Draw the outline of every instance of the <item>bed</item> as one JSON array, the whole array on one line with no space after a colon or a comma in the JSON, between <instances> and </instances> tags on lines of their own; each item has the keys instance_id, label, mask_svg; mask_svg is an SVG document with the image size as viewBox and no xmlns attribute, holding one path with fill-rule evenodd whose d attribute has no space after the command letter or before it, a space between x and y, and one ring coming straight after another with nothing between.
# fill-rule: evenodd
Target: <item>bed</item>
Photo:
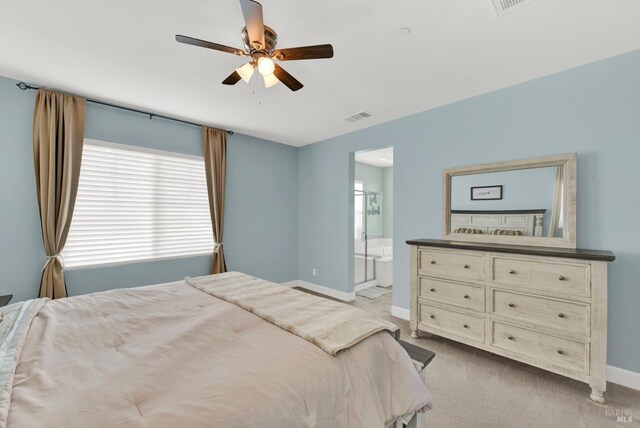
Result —
<instances>
[{"instance_id":1,"label":"bed","mask_svg":"<svg viewBox=\"0 0 640 428\"><path fill-rule=\"evenodd\" d=\"M546 209L532 209L530 210L451 210L451 230L455 233L505 234L511 234L508 232L522 236L543 236L543 226ZM455 232L461 229L467 229L463 232Z\"/></svg>"},{"instance_id":2,"label":"bed","mask_svg":"<svg viewBox=\"0 0 640 428\"><path fill-rule=\"evenodd\" d=\"M427 410L431 405L430 395L408 356L386 326L352 311L357 309L238 273L228 273L168 284L116 290L57 300L37 299L2 308L0 362L0 426L17 427L178 427L385 427L406 414ZM369 325L369 334L358 330L356 341L341 329L323 329L320 312L329 303L341 306L336 311L346 325L363 317L355 326ZM251 298L242 295L247 290L254 290ZM270 302L280 301L270 313Z\"/></svg>"}]
</instances>

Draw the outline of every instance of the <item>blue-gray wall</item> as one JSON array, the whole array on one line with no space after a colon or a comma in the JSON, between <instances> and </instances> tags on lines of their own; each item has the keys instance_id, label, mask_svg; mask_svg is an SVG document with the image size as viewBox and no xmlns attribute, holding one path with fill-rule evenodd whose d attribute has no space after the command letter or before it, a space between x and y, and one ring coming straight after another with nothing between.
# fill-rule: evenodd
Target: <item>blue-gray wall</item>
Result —
<instances>
[{"instance_id":1,"label":"blue-gray wall","mask_svg":"<svg viewBox=\"0 0 640 428\"><path fill-rule=\"evenodd\" d=\"M297 279L297 161L297 148L236 134L228 137L227 189L224 240L228 267L277 282ZM44 261L34 180L31 130L35 93L18 91L13 80L0 77L0 187L0 294L14 294L14 301L35 297L38 290L41 268ZM89 138L182 153L202 155L200 128L160 119L149 120L147 116L88 103L85 136ZM104 268L68 270L66 274L68 290L71 295L122 287L137 286L178 280L187 275L200 275L209 273L211 256L201 256L176 259L126 264Z\"/></svg>"},{"instance_id":2,"label":"blue-gray wall","mask_svg":"<svg viewBox=\"0 0 640 428\"><path fill-rule=\"evenodd\" d=\"M37 296L41 270L44 260L37 202L35 195L35 182L32 145L32 135L33 113L35 97L31 94L25 94L15 88L13 80L0 78L0 294L14 294L14 302Z\"/></svg>"},{"instance_id":3,"label":"blue-gray wall","mask_svg":"<svg viewBox=\"0 0 640 428\"><path fill-rule=\"evenodd\" d=\"M613 250L618 258L610 267L608 364L640 373L640 287L637 280L640 276L640 231L636 220L640 212L640 50L631 53L410 116L304 147L299 150L299 278L342 291L352 291L353 261L351 184L354 174L350 162L355 151L394 145L394 282L393 305L405 308L409 307L409 252L405 240L413 238L441 238L441 173L444 168L574 152L578 152L578 243L580 247ZM317 268L317 276L311 277L312 267Z\"/></svg>"},{"instance_id":4,"label":"blue-gray wall","mask_svg":"<svg viewBox=\"0 0 640 428\"><path fill-rule=\"evenodd\" d=\"M535 168L513 171L506 171L458 176L452 177L451 192L451 208L455 210L508 210L541 209L551 210L553 202L557 167L547 167L545 168ZM470 189L476 186L492 186L495 185L503 185L502 200L471 200Z\"/></svg>"}]
</instances>

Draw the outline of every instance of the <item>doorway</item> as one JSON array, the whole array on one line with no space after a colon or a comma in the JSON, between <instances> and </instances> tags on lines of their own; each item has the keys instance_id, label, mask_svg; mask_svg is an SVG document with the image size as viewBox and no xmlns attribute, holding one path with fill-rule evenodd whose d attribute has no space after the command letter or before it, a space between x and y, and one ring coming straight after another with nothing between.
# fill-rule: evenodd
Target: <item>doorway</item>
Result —
<instances>
[{"instance_id":1,"label":"doorway","mask_svg":"<svg viewBox=\"0 0 640 428\"><path fill-rule=\"evenodd\" d=\"M356 152L354 158L354 164L353 205L354 227L353 231L354 247L354 289L356 293L356 301L365 305L375 305L389 312L391 305L391 298L393 282L393 164L393 146L388 148Z\"/></svg>"}]
</instances>

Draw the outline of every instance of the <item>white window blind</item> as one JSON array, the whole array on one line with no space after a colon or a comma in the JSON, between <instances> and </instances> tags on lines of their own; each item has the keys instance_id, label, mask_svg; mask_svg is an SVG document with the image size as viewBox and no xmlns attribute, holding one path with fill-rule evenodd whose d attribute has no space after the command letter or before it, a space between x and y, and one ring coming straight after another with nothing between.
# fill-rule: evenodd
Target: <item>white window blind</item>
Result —
<instances>
[{"instance_id":1,"label":"white window blind","mask_svg":"<svg viewBox=\"0 0 640 428\"><path fill-rule=\"evenodd\" d=\"M92 140L85 140L76 204L67 242L63 252L65 268L102 265L203 254L211 254L213 250L213 239L203 158Z\"/></svg>"}]
</instances>

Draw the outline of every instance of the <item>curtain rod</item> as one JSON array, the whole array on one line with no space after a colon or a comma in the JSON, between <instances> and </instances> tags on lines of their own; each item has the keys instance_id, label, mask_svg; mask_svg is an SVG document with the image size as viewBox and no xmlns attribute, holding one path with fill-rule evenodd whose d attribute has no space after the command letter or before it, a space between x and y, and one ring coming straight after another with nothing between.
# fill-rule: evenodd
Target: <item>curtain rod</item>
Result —
<instances>
[{"instance_id":1,"label":"curtain rod","mask_svg":"<svg viewBox=\"0 0 640 428\"><path fill-rule=\"evenodd\" d=\"M150 120L155 117L178 122L198 127L202 127L203 125L196 123L167 116L157 114L149 112L113 104L97 100L86 98L86 101L92 103L106 106L116 108L149 116ZM22 81L16 84L17 87L22 90L36 90L40 89L39 87L30 85ZM229 130L224 131L233 136L234 132Z\"/></svg>"}]
</instances>

